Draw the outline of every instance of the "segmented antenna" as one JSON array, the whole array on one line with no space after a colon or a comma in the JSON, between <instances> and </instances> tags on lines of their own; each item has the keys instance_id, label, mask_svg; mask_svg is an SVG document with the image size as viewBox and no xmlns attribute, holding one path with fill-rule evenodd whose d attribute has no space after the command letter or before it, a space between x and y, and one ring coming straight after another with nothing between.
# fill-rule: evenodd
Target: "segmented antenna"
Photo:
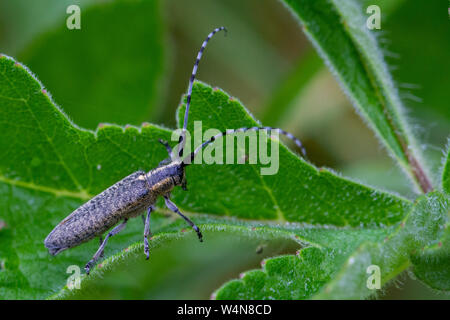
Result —
<instances>
[{"instance_id":1,"label":"segmented antenna","mask_svg":"<svg viewBox=\"0 0 450 320\"><path fill-rule=\"evenodd\" d=\"M180 137L179 143L182 143L178 153L180 157L182 157L185 144L186 143L185 138L185 132L187 128L189 110L192 92L193 85L198 66L204 50L209 40L219 31L224 30L226 35L227 29L224 27L220 27L213 30L207 37L203 43L198 53L189 82L188 92L187 96L186 105L182 135Z\"/></svg>"},{"instance_id":2,"label":"segmented antenna","mask_svg":"<svg viewBox=\"0 0 450 320\"><path fill-rule=\"evenodd\" d=\"M224 136L229 135L240 132L253 131L259 131L263 130L268 132L270 136L270 131L274 131L285 136L290 139L299 147L301 151L303 156L306 157L306 152L300 140L298 139L290 133L278 128L268 127L247 127L243 128L235 129L230 129L226 131L220 133L212 137L208 140L204 142L199 146L196 149L183 159L184 166L191 164L198 152L202 149L209 144L213 142L217 139Z\"/></svg>"}]
</instances>

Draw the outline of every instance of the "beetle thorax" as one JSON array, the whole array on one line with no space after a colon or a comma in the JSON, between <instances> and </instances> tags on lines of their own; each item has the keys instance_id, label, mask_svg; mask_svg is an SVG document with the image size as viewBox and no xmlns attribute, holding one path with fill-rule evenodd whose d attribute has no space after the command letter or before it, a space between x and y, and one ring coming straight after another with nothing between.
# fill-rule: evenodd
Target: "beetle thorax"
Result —
<instances>
[{"instance_id":1,"label":"beetle thorax","mask_svg":"<svg viewBox=\"0 0 450 320\"><path fill-rule=\"evenodd\" d=\"M168 193L176 186L182 185L184 178L184 169L181 164L176 162L171 163L158 167L148 172L145 176L150 190L159 195L164 195Z\"/></svg>"}]
</instances>

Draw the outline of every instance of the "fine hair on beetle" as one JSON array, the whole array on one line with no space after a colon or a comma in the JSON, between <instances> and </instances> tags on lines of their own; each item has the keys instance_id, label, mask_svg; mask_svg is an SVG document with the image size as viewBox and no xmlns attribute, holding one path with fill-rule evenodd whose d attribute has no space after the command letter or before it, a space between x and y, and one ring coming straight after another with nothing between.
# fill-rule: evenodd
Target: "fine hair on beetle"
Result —
<instances>
[{"instance_id":1,"label":"fine hair on beetle","mask_svg":"<svg viewBox=\"0 0 450 320\"><path fill-rule=\"evenodd\" d=\"M144 254L149 260L150 217L155 208L155 203L159 197L163 197L168 209L182 217L195 231L200 241L204 241L199 227L187 217L181 213L177 206L170 199L171 192L175 186L181 186L183 190L187 190L186 185L185 168L190 165L196 156L204 147L222 137L240 132L255 131L277 132L291 139L301 150L305 154L303 147L300 141L291 134L281 129L268 127L258 127L230 129L215 135L205 141L186 156L184 150L186 143L186 132L193 85L198 66L204 50L209 40L219 31L227 32L224 26L213 30L204 41L198 53L189 82L183 128L175 150L165 141L159 140L169 154L168 158L160 162L158 166L148 172L142 171L137 171L129 175L108 188L78 208L58 224L43 241L50 254L55 255L67 249L75 247L96 237L100 238L100 246L92 258L85 266L85 270L88 275L91 269L102 256L109 238L117 234L125 228L128 220L142 215L144 222ZM102 235L113 227L114 227L103 239Z\"/></svg>"}]
</instances>

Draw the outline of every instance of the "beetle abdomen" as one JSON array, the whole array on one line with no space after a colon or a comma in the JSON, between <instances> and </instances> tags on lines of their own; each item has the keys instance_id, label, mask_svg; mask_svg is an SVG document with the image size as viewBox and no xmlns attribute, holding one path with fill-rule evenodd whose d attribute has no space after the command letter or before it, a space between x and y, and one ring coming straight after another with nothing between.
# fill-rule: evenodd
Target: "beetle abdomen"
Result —
<instances>
[{"instance_id":1,"label":"beetle abdomen","mask_svg":"<svg viewBox=\"0 0 450 320\"><path fill-rule=\"evenodd\" d=\"M52 232L48 235L44 242L50 253L54 255L64 250L78 245L102 234L120 221L126 218L131 218L137 215L147 207L155 203L156 199L156 195L149 189L144 171L137 171L121 180L87 202L73 212L56 226Z\"/></svg>"}]
</instances>

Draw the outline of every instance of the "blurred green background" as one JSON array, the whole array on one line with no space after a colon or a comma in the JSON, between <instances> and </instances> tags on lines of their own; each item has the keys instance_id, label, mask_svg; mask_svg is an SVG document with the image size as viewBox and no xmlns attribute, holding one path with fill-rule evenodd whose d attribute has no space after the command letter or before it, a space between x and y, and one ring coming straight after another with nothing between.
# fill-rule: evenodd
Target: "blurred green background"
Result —
<instances>
[{"instance_id":1,"label":"blurred green background","mask_svg":"<svg viewBox=\"0 0 450 320\"><path fill-rule=\"evenodd\" d=\"M407 182L371 132L357 115L337 83L309 43L296 20L280 1L272 0L169 0L165 1L145 0L1 0L0 5L0 52L15 57L34 72L68 116L79 126L94 129L102 122L139 125L144 121L175 128L175 111L185 90L197 52L206 35L215 27L226 26L229 31L225 39L220 35L212 40L206 51L198 73L198 79L223 89L240 100L265 125L277 126L292 132L304 142L310 161L318 166L326 166L365 183L413 197ZM414 131L423 144L424 153L437 180L441 154L450 131L450 63L450 26L447 0L422 1L418 0L363 0L362 5L378 4L381 8L382 19L381 28L377 33ZM196 239L189 239L155 251L151 267L141 262L130 263L127 270L119 270L92 290L92 295L84 298L209 298L210 293L228 279L237 278L240 272L258 267L262 257L293 252L297 249L292 243L257 243L251 239L224 239L218 234L205 244L207 254L196 255ZM405 275L402 280L386 289L382 295L384 299L449 298L437 294ZM66 7L75 3L81 7L81 30L68 30L66 26Z\"/></svg>"}]
</instances>

